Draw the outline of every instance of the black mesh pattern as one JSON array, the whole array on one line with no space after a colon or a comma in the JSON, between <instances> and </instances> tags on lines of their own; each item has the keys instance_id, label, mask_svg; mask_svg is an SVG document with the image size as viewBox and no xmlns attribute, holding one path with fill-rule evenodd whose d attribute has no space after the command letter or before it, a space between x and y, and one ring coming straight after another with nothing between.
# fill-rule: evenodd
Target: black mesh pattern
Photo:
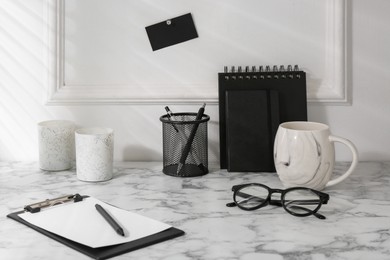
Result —
<instances>
[{"instance_id":1,"label":"black mesh pattern","mask_svg":"<svg viewBox=\"0 0 390 260\"><path fill-rule=\"evenodd\" d=\"M182 177L189 177L200 176L208 173L208 142L207 123L210 119L208 115L204 114L200 120L196 120L196 113L175 113L171 119L166 115L160 117L163 129L163 172L168 175ZM178 167L185 147L189 140L191 133L196 125L197 127L196 133L192 142L190 150L182 167Z\"/></svg>"}]
</instances>

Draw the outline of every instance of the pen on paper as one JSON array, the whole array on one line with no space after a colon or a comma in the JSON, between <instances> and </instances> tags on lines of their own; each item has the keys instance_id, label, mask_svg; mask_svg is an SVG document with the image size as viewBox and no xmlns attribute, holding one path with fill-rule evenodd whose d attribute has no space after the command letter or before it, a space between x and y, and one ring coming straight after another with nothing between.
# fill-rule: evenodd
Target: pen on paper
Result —
<instances>
[{"instance_id":1,"label":"pen on paper","mask_svg":"<svg viewBox=\"0 0 390 260\"><path fill-rule=\"evenodd\" d=\"M122 236L125 236L124 232L120 225L105 211L103 207L102 208L99 204L95 204L95 207L97 210L103 217L111 226L116 232L118 234Z\"/></svg>"}]
</instances>

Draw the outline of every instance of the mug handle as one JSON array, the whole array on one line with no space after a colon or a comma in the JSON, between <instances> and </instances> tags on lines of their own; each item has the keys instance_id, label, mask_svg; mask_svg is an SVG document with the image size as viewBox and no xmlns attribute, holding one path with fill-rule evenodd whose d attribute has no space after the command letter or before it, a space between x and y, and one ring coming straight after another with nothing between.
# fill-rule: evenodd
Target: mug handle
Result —
<instances>
[{"instance_id":1,"label":"mug handle","mask_svg":"<svg viewBox=\"0 0 390 260\"><path fill-rule=\"evenodd\" d=\"M349 168L344 174L337 178L329 181L326 185L326 187L328 187L336 184L339 183L344 180L353 172L357 165L358 161L358 153L356 148L352 142L344 138L339 137L331 135L330 134L329 139L332 142L339 142L344 144L351 150L352 154L352 160L351 164Z\"/></svg>"}]
</instances>

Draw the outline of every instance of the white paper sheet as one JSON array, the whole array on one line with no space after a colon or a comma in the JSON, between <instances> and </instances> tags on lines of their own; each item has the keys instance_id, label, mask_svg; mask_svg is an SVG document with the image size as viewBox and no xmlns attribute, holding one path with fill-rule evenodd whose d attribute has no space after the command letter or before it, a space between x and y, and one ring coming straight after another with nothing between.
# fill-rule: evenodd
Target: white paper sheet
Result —
<instances>
[{"instance_id":1,"label":"white paper sheet","mask_svg":"<svg viewBox=\"0 0 390 260\"><path fill-rule=\"evenodd\" d=\"M85 198L81 201L76 203L69 203L55 206L41 211L37 213L26 212L19 215L20 217L34 225L56 234L74 241L94 248L118 244L128 242L150 235L163 231L171 227L170 225L115 207L91 197ZM100 204L118 223L123 228L125 235L124 237L117 234L113 228L108 223L99 213L95 208L95 204Z\"/></svg>"}]
</instances>

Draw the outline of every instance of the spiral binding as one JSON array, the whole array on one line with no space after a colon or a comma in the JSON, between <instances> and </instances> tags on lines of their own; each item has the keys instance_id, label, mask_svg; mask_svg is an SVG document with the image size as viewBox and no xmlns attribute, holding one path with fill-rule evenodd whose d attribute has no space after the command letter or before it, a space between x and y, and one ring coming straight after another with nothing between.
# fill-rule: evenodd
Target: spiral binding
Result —
<instances>
[{"instance_id":1,"label":"spiral binding","mask_svg":"<svg viewBox=\"0 0 390 260\"><path fill-rule=\"evenodd\" d=\"M244 70L242 66L237 66L237 72L235 66L230 66L230 72L228 66L224 66L224 74L230 74L228 75L224 75L224 80L231 80L229 79L235 80L240 79L238 80L249 79L272 79L287 78L291 79L296 78L300 78L301 74L296 72L301 72L298 65L294 65L294 68L292 65L288 65L286 69L284 65L277 66L277 65L272 66L272 70L269 65L265 66L252 66L251 69L249 65L244 67Z\"/></svg>"}]
</instances>

